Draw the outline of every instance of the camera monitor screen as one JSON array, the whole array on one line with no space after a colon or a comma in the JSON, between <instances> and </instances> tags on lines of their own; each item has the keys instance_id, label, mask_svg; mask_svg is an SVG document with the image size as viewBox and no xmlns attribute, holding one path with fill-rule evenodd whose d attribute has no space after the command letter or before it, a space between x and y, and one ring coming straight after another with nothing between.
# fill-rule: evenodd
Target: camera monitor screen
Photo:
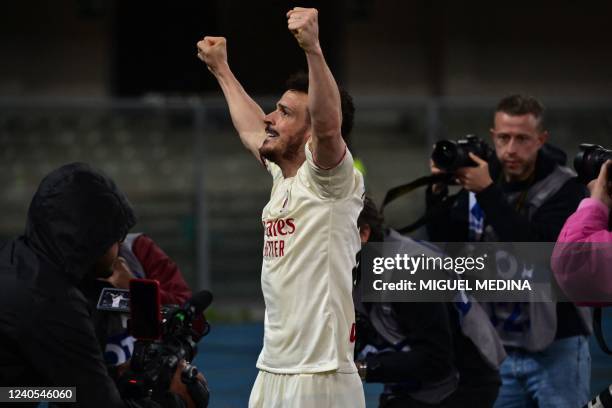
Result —
<instances>
[{"instance_id":1,"label":"camera monitor screen","mask_svg":"<svg viewBox=\"0 0 612 408\"><path fill-rule=\"evenodd\" d=\"M130 281L130 309L131 313L130 320L130 334L138 339L149 340L154 340L160 338L161 332L160 319L161 321L160 306L159 284L156 280L140 279L134 279Z\"/></svg>"},{"instance_id":2,"label":"camera monitor screen","mask_svg":"<svg viewBox=\"0 0 612 408\"><path fill-rule=\"evenodd\" d=\"M130 295L129 291L125 289L111 288L106 287L102 289L97 305L97 309L100 310L118 312L129 313L130 309L129 305Z\"/></svg>"}]
</instances>

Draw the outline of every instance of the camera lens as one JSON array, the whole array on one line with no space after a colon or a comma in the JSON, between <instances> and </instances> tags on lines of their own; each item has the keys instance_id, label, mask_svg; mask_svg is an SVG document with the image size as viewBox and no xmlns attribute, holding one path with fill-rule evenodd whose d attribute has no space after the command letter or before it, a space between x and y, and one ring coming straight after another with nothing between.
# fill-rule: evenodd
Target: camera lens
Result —
<instances>
[{"instance_id":1,"label":"camera lens","mask_svg":"<svg viewBox=\"0 0 612 408\"><path fill-rule=\"evenodd\" d=\"M598 177L601 167L608 159L612 159L612 150L605 149L601 146L592 144L581 144L579 153L576 156L574 160L574 166L579 178L582 182L587 183Z\"/></svg>"},{"instance_id":2,"label":"camera lens","mask_svg":"<svg viewBox=\"0 0 612 408\"><path fill-rule=\"evenodd\" d=\"M187 364L183 369L181 373L181 377L182 381L186 383L192 381L197 377L198 373L198 368L190 364Z\"/></svg>"},{"instance_id":3,"label":"camera lens","mask_svg":"<svg viewBox=\"0 0 612 408\"><path fill-rule=\"evenodd\" d=\"M456 162L458 154L457 144L455 142L447 140L443 140L436 143L433 151L431 157L436 167L440 168L442 170L449 171L453 170L453 168Z\"/></svg>"}]
</instances>

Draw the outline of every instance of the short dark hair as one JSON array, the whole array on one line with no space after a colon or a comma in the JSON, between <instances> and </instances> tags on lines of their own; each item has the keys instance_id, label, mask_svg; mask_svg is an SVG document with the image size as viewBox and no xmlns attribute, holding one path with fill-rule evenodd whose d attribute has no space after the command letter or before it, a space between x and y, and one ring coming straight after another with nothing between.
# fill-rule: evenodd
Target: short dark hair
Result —
<instances>
[{"instance_id":1,"label":"short dark hair","mask_svg":"<svg viewBox=\"0 0 612 408\"><path fill-rule=\"evenodd\" d=\"M515 94L513 95L507 96L501 99L497 106L495 113L501 112L513 116L519 116L529 114L533 115L538 122L538 128L541 130L545 129L543 124L544 120L545 107L540 101L533 97L519 94Z\"/></svg>"},{"instance_id":2,"label":"short dark hair","mask_svg":"<svg viewBox=\"0 0 612 408\"><path fill-rule=\"evenodd\" d=\"M366 195L364 198L364 206L358 218L358 227L361 227L365 225L369 225L371 230L369 242L384 242L384 217L379 211L373 199Z\"/></svg>"},{"instance_id":3,"label":"short dark hair","mask_svg":"<svg viewBox=\"0 0 612 408\"><path fill-rule=\"evenodd\" d=\"M347 144L349 144L349 137L353 127L355 109L351 95L339 85L339 89L341 101L342 118L341 131L342 136ZM309 80L307 73L300 71L290 76L286 82L286 90L292 90L308 94Z\"/></svg>"}]
</instances>

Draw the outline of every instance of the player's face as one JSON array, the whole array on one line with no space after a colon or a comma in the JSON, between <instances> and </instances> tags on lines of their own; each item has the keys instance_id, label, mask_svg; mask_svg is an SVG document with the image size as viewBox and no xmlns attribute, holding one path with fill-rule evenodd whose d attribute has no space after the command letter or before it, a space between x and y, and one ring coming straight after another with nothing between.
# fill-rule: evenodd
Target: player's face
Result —
<instances>
[{"instance_id":1,"label":"player's face","mask_svg":"<svg viewBox=\"0 0 612 408\"><path fill-rule=\"evenodd\" d=\"M277 163L284 160L289 162L303 153L304 145L310 135L310 117L307 109L308 103L307 94L295 91L286 91L278 102L275 110L267 115L264 120L266 125L266 138L259 150L261 156L273 162Z\"/></svg>"},{"instance_id":2,"label":"player's face","mask_svg":"<svg viewBox=\"0 0 612 408\"><path fill-rule=\"evenodd\" d=\"M116 243L111 246L103 256L98 259L94 266L94 276L97 278L106 278L110 277L113 273L113 265L118 258L119 244L120 243Z\"/></svg>"},{"instance_id":3,"label":"player's face","mask_svg":"<svg viewBox=\"0 0 612 408\"><path fill-rule=\"evenodd\" d=\"M534 170L538 151L546 141L548 136L547 132L541 130L538 125L538 120L531 114L514 116L501 112L496 112L494 120L494 127L491 132L495 147L497 156L502 166L503 171L507 179L517 181L524 180L528 178Z\"/></svg>"}]
</instances>

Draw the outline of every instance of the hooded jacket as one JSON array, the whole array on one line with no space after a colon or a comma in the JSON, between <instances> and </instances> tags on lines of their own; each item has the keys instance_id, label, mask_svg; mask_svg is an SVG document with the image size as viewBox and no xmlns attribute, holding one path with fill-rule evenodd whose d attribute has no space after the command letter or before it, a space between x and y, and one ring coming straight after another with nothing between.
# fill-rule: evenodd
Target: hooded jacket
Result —
<instances>
[{"instance_id":1,"label":"hooded jacket","mask_svg":"<svg viewBox=\"0 0 612 408\"><path fill-rule=\"evenodd\" d=\"M76 386L76 398L81 407L106 407L135 406L132 402L122 401L116 387L107 372L92 321L90 307L79 286L94 279L92 266L113 244L122 240L136 221L130 204L111 179L85 164L73 163L57 169L44 178L32 200L28 212L25 234L0 247L0 384L27 386Z\"/></svg>"}]
</instances>

